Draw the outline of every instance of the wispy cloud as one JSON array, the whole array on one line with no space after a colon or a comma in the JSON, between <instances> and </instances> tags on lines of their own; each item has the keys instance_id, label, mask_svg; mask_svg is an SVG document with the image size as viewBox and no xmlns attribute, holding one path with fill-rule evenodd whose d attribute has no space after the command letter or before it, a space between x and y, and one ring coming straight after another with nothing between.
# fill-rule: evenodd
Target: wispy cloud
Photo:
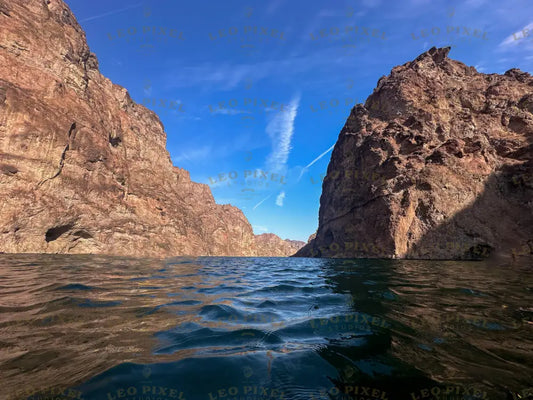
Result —
<instances>
[{"instance_id":1,"label":"wispy cloud","mask_svg":"<svg viewBox=\"0 0 533 400\"><path fill-rule=\"evenodd\" d=\"M314 49L309 52L309 32L315 32L320 26L321 19L317 17L317 23L299 32L304 40L296 42L291 52L292 56L288 57L247 63L223 62L215 64L210 62L185 64L183 59L173 60L168 66L173 70L180 70L180 74L170 72L162 76L164 86L169 89L193 88L206 93L222 92L234 90L240 88L248 89L249 82L253 82L253 87L251 91L251 95L255 93L255 89L262 80L269 79L280 71L285 71L279 78L279 83L290 85L294 80L294 78L306 73L324 68L330 68L333 61L331 57L333 50L329 49Z\"/></svg>"},{"instance_id":2,"label":"wispy cloud","mask_svg":"<svg viewBox=\"0 0 533 400\"><path fill-rule=\"evenodd\" d=\"M199 86L210 92L214 89L218 91L227 91L235 89L241 84L244 88L250 80L255 83L269 75L273 68L273 63L265 63L262 65L244 64L222 63L215 66L211 63L206 62L202 64L186 65L177 64L174 68L179 69L183 73L177 74L172 73L165 77L166 86L172 88L195 87Z\"/></svg>"},{"instance_id":3,"label":"wispy cloud","mask_svg":"<svg viewBox=\"0 0 533 400\"><path fill-rule=\"evenodd\" d=\"M316 15L317 17L324 18L330 17L339 18L337 17L346 18L350 18L354 16L363 16L367 13L364 11L355 11L355 9L349 7L345 9L339 8L332 8L334 9L329 8L321 9Z\"/></svg>"},{"instance_id":4,"label":"wispy cloud","mask_svg":"<svg viewBox=\"0 0 533 400\"><path fill-rule=\"evenodd\" d=\"M138 4L129 6L121 9L110 11L109 12L90 17L83 19L79 21L80 23L97 19L112 15L117 14L124 11L140 7L142 6L142 2Z\"/></svg>"},{"instance_id":5,"label":"wispy cloud","mask_svg":"<svg viewBox=\"0 0 533 400\"><path fill-rule=\"evenodd\" d=\"M248 114L252 113L250 111L235 109L223 108L219 108L211 112L214 114L233 115L244 114Z\"/></svg>"},{"instance_id":6,"label":"wispy cloud","mask_svg":"<svg viewBox=\"0 0 533 400\"><path fill-rule=\"evenodd\" d=\"M301 171L297 181L299 181L303 175L308 169L310 167L319 160L332 150L334 148L335 144L333 144L333 145L322 153L312 161L306 166Z\"/></svg>"},{"instance_id":7,"label":"wispy cloud","mask_svg":"<svg viewBox=\"0 0 533 400\"><path fill-rule=\"evenodd\" d=\"M255 232L264 233L268 232L269 231L268 227L256 225L252 225L252 227Z\"/></svg>"},{"instance_id":8,"label":"wispy cloud","mask_svg":"<svg viewBox=\"0 0 533 400\"><path fill-rule=\"evenodd\" d=\"M504 49L508 49L513 46L517 46L527 40L527 39L523 37L522 31L527 29L528 30L533 30L533 22L531 22L517 32L515 32L510 35L501 42L498 47Z\"/></svg>"},{"instance_id":9,"label":"wispy cloud","mask_svg":"<svg viewBox=\"0 0 533 400\"><path fill-rule=\"evenodd\" d=\"M253 211L254 210L265 201L273 195L271 193L270 195L266 197L266 198L262 200L257 204L253 207Z\"/></svg>"},{"instance_id":10,"label":"wispy cloud","mask_svg":"<svg viewBox=\"0 0 533 400\"><path fill-rule=\"evenodd\" d=\"M288 158L291 148L291 142L294 131L294 124L298 111L300 96L296 95L291 101L286 111L278 113L271 118L266 128L266 132L271 139L272 143L272 151L267 158L267 170L277 173L283 173L286 171Z\"/></svg>"},{"instance_id":11,"label":"wispy cloud","mask_svg":"<svg viewBox=\"0 0 533 400\"><path fill-rule=\"evenodd\" d=\"M285 192L283 191L277 196L276 201L276 205L280 207L283 207L283 203L285 196Z\"/></svg>"},{"instance_id":12,"label":"wispy cloud","mask_svg":"<svg viewBox=\"0 0 533 400\"><path fill-rule=\"evenodd\" d=\"M267 15L270 15L276 12L279 8L284 2L283 0L275 0L267 3L269 5L267 9Z\"/></svg>"},{"instance_id":13,"label":"wispy cloud","mask_svg":"<svg viewBox=\"0 0 533 400\"><path fill-rule=\"evenodd\" d=\"M178 155L174 157L172 157L172 161L175 162L180 162L185 160L189 161L193 161L199 159L203 159L209 156L211 152L211 146L203 146L205 147L190 150L185 152L183 152Z\"/></svg>"}]
</instances>

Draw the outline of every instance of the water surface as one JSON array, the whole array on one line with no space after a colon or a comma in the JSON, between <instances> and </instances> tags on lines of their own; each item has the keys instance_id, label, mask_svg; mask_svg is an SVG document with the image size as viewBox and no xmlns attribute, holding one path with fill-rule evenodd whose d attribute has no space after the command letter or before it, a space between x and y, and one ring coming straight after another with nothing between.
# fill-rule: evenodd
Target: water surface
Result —
<instances>
[{"instance_id":1,"label":"water surface","mask_svg":"<svg viewBox=\"0 0 533 400\"><path fill-rule=\"evenodd\" d=\"M531 320L533 281L530 266L490 265L479 262L348 260L292 258L176 258L164 260L134 259L98 256L0 255L0 399L203 399L207 400L246 399L509 399L512 391L525 393L533 384L533 327Z\"/></svg>"}]
</instances>

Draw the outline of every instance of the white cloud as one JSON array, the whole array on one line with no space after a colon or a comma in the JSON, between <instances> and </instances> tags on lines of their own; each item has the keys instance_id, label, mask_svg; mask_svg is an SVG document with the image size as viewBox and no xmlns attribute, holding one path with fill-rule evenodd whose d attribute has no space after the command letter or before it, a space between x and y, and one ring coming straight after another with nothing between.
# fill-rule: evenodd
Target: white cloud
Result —
<instances>
[{"instance_id":1,"label":"white cloud","mask_svg":"<svg viewBox=\"0 0 533 400\"><path fill-rule=\"evenodd\" d=\"M211 147L209 146L204 146L204 147L187 151L188 152L183 152L179 155L174 157L172 157L173 162L180 162L185 160L192 161L196 159L203 159L209 156L211 152Z\"/></svg>"},{"instance_id":2,"label":"white cloud","mask_svg":"<svg viewBox=\"0 0 533 400\"><path fill-rule=\"evenodd\" d=\"M130 6L124 8L111 11L98 15L86 18L79 21L80 23L101 18L119 13L124 11L142 6L142 3Z\"/></svg>"},{"instance_id":3,"label":"white cloud","mask_svg":"<svg viewBox=\"0 0 533 400\"><path fill-rule=\"evenodd\" d=\"M218 108L211 113L216 114L231 115L246 114L250 114L250 112L245 110L234 109L224 108Z\"/></svg>"},{"instance_id":4,"label":"white cloud","mask_svg":"<svg viewBox=\"0 0 533 400\"><path fill-rule=\"evenodd\" d=\"M283 207L283 201L285 197L285 192L283 191L277 196L276 201L276 205L280 207Z\"/></svg>"},{"instance_id":5,"label":"white cloud","mask_svg":"<svg viewBox=\"0 0 533 400\"><path fill-rule=\"evenodd\" d=\"M354 16L363 16L367 13L364 11L357 11L352 7L348 7L344 9L340 8L330 9L322 9L317 13L317 17L323 18L332 17L339 18L337 17L346 18L351 18Z\"/></svg>"},{"instance_id":6,"label":"white cloud","mask_svg":"<svg viewBox=\"0 0 533 400\"><path fill-rule=\"evenodd\" d=\"M269 231L268 227L256 225L253 225L252 227L254 231L254 232L265 233Z\"/></svg>"},{"instance_id":7,"label":"white cloud","mask_svg":"<svg viewBox=\"0 0 533 400\"><path fill-rule=\"evenodd\" d=\"M278 0L276 1L271 1L266 4L270 4L269 5L267 9L267 15L270 15L276 12L279 8L284 2L283 0Z\"/></svg>"},{"instance_id":8,"label":"white cloud","mask_svg":"<svg viewBox=\"0 0 533 400\"><path fill-rule=\"evenodd\" d=\"M177 64L174 68L181 70L184 73L178 74L173 73L163 77L166 83L166 87L174 88L191 87L196 87L201 86L206 92L212 92L214 88L219 91L227 91L232 90L240 86L247 89L251 82L255 83L268 76L275 66L275 62L265 62L260 65L250 64L238 64L238 65L227 63L218 64L215 66L211 63L206 62L202 64L188 65L189 66Z\"/></svg>"},{"instance_id":9,"label":"white cloud","mask_svg":"<svg viewBox=\"0 0 533 400\"><path fill-rule=\"evenodd\" d=\"M532 22L527 25L518 31L514 32L501 42L498 47L502 48L507 49L513 46L517 46L521 43L525 42L527 39L523 37L523 35L522 31L527 29L531 31L532 29L533 31L533 22ZM532 36L533 32L530 32L530 36Z\"/></svg>"},{"instance_id":10,"label":"white cloud","mask_svg":"<svg viewBox=\"0 0 533 400\"><path fill-rule=\"evenodd\" d=\"M262 200L257 204L253 207L253 211L254 210L265 201L272 196L272 194L266 197L266 198Z\"/></svg>"},{"instance_id":11,"label":"white cloud","mask_svg":"<svg viewBox=\"0 0 533 400\"><path fill-rule=\"evenodd\" d=\"M150 80L145 80L143 87L143 91L145 95L145 96L150 97L152 93L152 85Z\"/></svg>"},{"instance_id":12,"label":"white cloud","mask_svg":"<svg viewBox=\"0 0 533 400\"><path fill-rule=\"evenodd\" d=\"M331 49L309 51L309 46L314 46L309 39L309 32L315 32L321 25L321 21L318 17L315 25L309 25L306 29L302 29L300 33L304 39L295 43L290 52L293 56L256 62L247 64L221 63L214 64L210 62L198 63L186 65L182 59L171 60L169 66L173 71L180 70L181 74L170 73L163 75L161 85L168 89L176 89L192 87L211 96L214 92L221 92L239 89L245 89L250 92L244 97L257 98L256 86L264 79L268 79L274 74L281 70L286 72L280 77L283 79L282 83L290 83L296 77L304 73L326 67L330 68L333 61L331 57ZM251 81L254 85L249 87Z\"/></svg>"},{"instance_id":13,"label":"white cloud","mask_svg":"<svg viewBox=\"0 0 533 400\"><path fill-rule=\"evenodd\" d=\"M291 147L291 142L294 131L294 124L298 111L300 96L298 95L292 99L286 110L275 115L271 118L266 128L266 131L272 142L272 151L267 158L267 170L276 173L283 173L286 171L287 163Z\"/></svg>"},{"instance_id":14,"label":"white cloud","mask_svg":"<svg viewBox=\"0 0 533 400\"><path fill-rule=\"evenodd\" d=\"M322 153L306 166L303 168L298 178L298 182L300 180L303 175L308 169L310 167L319 160L323 157L334 148L335 144L333 144L333 145Z\"/></svg>"}]
</instances>

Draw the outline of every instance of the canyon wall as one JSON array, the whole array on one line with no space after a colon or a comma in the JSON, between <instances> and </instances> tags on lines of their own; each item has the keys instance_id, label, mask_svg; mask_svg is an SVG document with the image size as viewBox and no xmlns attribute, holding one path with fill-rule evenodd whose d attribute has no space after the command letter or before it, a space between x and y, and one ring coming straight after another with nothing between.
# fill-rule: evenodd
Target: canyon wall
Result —
<instances>
[{"instance_id":1,"label":"canyon wall","mask_svg":"<svg viewBox=\"0 0 533 400\"><path fill-rule=\"evenodd\" d=\"M257 249L257 256L272 257L276 256L281 257L289 256L295 253L305 245L305 242L301 241L291 240L288 239L284 240L272 233L264 233L256 236Z\"/></svg>"},{"instance_id":2,"label":"canyon wall","mask_svg":"<svg viewBox=\"0 0 533 400\"><path fill-rule=\"evenodd\" d=\"M95 253L134 256L218 255L223 256L252 256L265 253L257 244L250 224L239 209L230 205L216 205L208 185L191 182L188 171L173 166L166 145L166 135L162 124L155 113L132 101L126 89L115 84L100 74L96 56L89 51L84 32L67 6L62 0L39 0L33 1L11 0L0 5L0 252L21 253Z\"/></svg>"},{"instance_id":3,"label":"canyon wall","mask_svg":"<svg viewBox=\"0 0 533 400\"><path fill-rule=\"evenodd\" d=\"M496 256L529 257L533 254L533 77L529 74L513 68L502 75L480 73L460 62L448 59L449 47L431 49L410 62L393 68L389 76L382 77L366 102L355 106L338 137L323 184L319 213L319 226L316 236L295 256L338 257L448 259L477 259Z\"/></svg>"}]
</instances>

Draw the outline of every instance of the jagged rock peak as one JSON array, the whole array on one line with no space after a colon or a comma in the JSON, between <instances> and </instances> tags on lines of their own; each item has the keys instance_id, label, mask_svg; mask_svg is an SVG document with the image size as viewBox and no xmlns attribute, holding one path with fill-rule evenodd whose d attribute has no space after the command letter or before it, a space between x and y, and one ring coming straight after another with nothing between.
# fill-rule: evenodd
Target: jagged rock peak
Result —
<instances>
[{"instance_id":1,"label":"jagged rock peak","mask_svg":"<svg viewBox=\"0 0 533 400\"><path fill-rule=\"evenodd\" d=\"M393 68L390 74L379 79L377 86L366 102L353 108L333 150L320 201L319 226L316 237L296 255L348 257L474 258L491 254L512 254L513 249L529 255L533 251L533 79L529 74L513 68L502 75L479 73L472 67L448 58L449 48L432 48L414 60Z\"/></svg>"},{"instance_id":2,"label":"jagged rock peak","mask_svg":"<svg viewBox=\"0 0 533 400\"><path fill-rule=\"evenodd\" d=\"M419 61L423 60L427 58L431 58L436 65L440 64L445 60L446 60L449 53L452 47L447 47L439 48L433 47L427 51L418 56L412 63L415 63Z\"/></svg>"}]
</instances>

